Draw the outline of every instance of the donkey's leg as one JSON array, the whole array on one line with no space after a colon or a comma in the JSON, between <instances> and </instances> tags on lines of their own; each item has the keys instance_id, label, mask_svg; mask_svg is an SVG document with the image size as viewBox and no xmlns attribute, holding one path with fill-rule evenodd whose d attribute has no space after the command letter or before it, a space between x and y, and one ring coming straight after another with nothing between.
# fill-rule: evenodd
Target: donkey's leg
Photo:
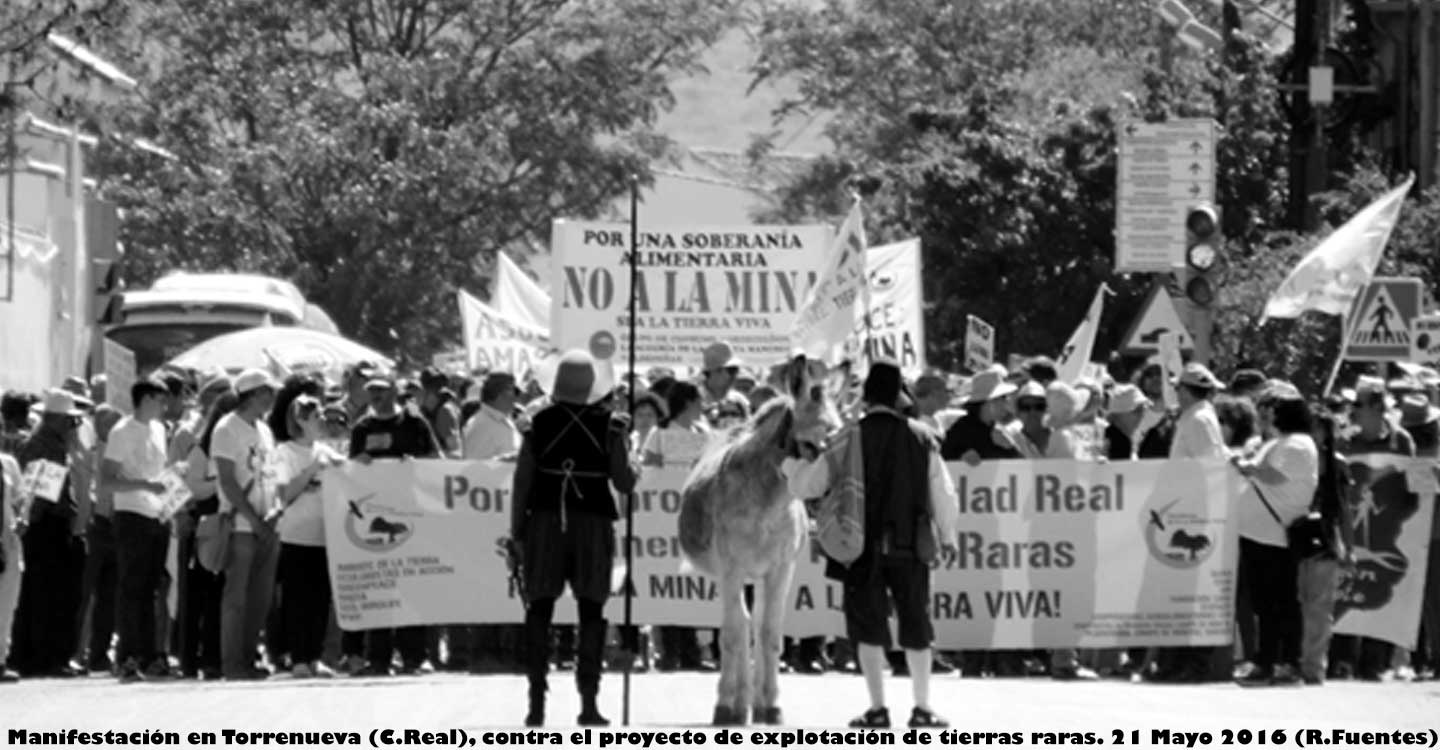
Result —
<instances>
[{"instance_id":1,"label":"donkey's leg","mask_svg":"<svg viewBox=\"0 0 1440 750\"><path fill-rule=\"evenodd\" d=\"M720 576L720 595L724 614L720 638L721 658L721 673L714 725L742 725L747 723L749 684L748 674L750 617L745 603L743 580L737 573L727 570Z\"/></svg>"},{"instance_id":2,"label":"donkey's leg","mask_svg":"<svg viewBox=\"0 0 1440 750\"><path fill-rule=\"evenodd\" d=\"M760 652L756 661L757 692L754 704L756 722L772 725L783 724L783 716L778 703L778 676L784 629L784 624L795 567L794 561L790 560L773 566L764 577L758 632L756 643Z\"/></svg>"}]
</instances>

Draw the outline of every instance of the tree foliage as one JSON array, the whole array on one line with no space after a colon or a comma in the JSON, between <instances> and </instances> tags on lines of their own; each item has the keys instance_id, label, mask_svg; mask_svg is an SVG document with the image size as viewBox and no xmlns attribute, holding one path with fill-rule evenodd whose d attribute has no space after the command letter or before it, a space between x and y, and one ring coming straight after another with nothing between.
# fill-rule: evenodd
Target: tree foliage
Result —
<instances>
[{"instance_id":1,"label":"tree foliage","mask_svg":"<svg viewBox=\"0 0 1440 750\"><path fill-rule=\"evenodd\" d=\"M1161 28L1149 2L1004 0L950 4L861 0L854 3L830 2L817 11L790 7L774 12L762 38L758 76L791 75L800 81L798 97L778 112L829 111L832 149L780 192L764 218L795 220L839 215L848 191L865 182L880 185L867 202L867 219L883 240L915 235L923 240L929 359L936 366L958 367L967 314L993 322L1001 352L1057 352L1071 334L1101 282L1112 287L1094 356L1118 347L1155 277L1115 274L1116 129L1125 121L1204 117L1217 121L1217 199L1227 242L1214 340L1214 363L1222 373L1254 363L1318 388L1338 347L1338 323L1321 315L1255 326L1267 297L1320 235L1298 235L1285 229L1290 126L1276 86L1284 63L1246 28L1234 30L1220 55L1198 55L1176 44L1172 31ZM1440 266L1420 246L1434 246L1439 212L1431 205L1406 215L1392 243L1390 268L1432 275ZM1336 226L1390 183L1375 170L1356 182L1354 157L1339 162L1326 219ZM1218 29L1220 18L1201 18Z\"/></svg>"},{"instance_id":2,"label":"tree foliage","mask_svg":"<svg viewBox=\"0 0 1440 750\"><path fill-rule=\"evenodd\" d=\"M671 102L668 81L698 67L698 55L736 20L734 5L710 0L432 0L316 0L299 4L260 0L143 0L134 33L111 51L144 73L143 101L105 114L110 127L147 136L174 154L173 160L114 148L104 153L105 189L125 209L121 232L127 251L127 275L141 283L168 268L236 269L288 276L336 319L343 331L367 343L423 355L459 338L454 289L483 289L495 250L546 238L553 217L595 215L669 145L651 127Z\"/></svg>"}]
</instances>

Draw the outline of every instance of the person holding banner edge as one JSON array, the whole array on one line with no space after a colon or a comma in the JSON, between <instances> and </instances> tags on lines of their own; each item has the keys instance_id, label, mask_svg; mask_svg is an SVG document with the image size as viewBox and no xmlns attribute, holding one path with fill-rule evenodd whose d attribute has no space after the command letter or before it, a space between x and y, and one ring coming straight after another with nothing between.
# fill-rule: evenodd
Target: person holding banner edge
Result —
<instances>
[{"instance_id":1,"label":"person holding banner edge","mask_svg":"<svg viewBox=\"0 0 1440 750\"><path fill-rule=\"evenodd\" d=\"M551 627L555 603L567 584L578 603L579 629L576 680L583 707L576 723L585 726L606 726L610 723L598 710L597 702L607 624L602 612L612 589L613 560L616 553L614 523L619 517L612 492L630 493L640 474L630 457L628 418L614 413L602 403L610 390L601 383L593 357L579 350L566 353L560 360L552 393L554 402L536 414L524 439L514 474L510 550L520 569L525 603L525 651L530 707L524 725L532 727L544 725Z\"/></svg>"}]
</instances>

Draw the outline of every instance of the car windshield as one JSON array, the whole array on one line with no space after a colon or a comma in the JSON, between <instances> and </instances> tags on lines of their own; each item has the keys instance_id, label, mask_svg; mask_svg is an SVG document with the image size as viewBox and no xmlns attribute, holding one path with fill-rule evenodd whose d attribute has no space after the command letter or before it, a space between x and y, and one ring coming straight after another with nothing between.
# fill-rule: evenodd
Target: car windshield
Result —
<instances>
[{"instance_id":1,"label":"car windshield","mask_svg":"<svg viewBox=\"0 0 1440 750\"><path fill-rule=\"evenodd\" d=\"M108 332L107 337L131 350L135 354L137 374L148 372L205 341L217 336L252 327L247 325L219 323L189 324L166 323L162 325L146 325L120 326Z\"/></svg>"}]
</instances>

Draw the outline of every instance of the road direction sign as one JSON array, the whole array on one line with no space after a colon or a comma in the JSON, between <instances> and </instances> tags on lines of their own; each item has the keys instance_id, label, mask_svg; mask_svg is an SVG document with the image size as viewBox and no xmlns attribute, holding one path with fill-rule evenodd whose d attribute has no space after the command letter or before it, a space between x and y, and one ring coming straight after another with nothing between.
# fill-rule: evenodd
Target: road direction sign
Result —
<instances>
[{"instance_id":1,"label":"road direction sign","mask_svg":"<svg viewBox=\"0 0 1440 750\"><path fill-rule=\"evenodd\" d=\"M1121 272L1168 273L1184 262L1185 243L1184 222L1186 209L1196 204L1215 201L1215 122L1207 119L1184 119L1160 123L1125 122L1120 125L1118 135L1116 269Z\"/></svg>"},{"instance_id":2,"label":"road direction sign","mask_svg":"<svg viewBox=\"0 0 1440 750\"><path fill-rule=\"evenodd\" d=\"M1345 359L1352 361L1386 362L1391 361L1410 361L1412 354L1412 325L1422 310L1422 283L1417 278L1375 278L1361 292L1351 309L1346 325L1348 336Z\"/></svg>"}]
</instances>

